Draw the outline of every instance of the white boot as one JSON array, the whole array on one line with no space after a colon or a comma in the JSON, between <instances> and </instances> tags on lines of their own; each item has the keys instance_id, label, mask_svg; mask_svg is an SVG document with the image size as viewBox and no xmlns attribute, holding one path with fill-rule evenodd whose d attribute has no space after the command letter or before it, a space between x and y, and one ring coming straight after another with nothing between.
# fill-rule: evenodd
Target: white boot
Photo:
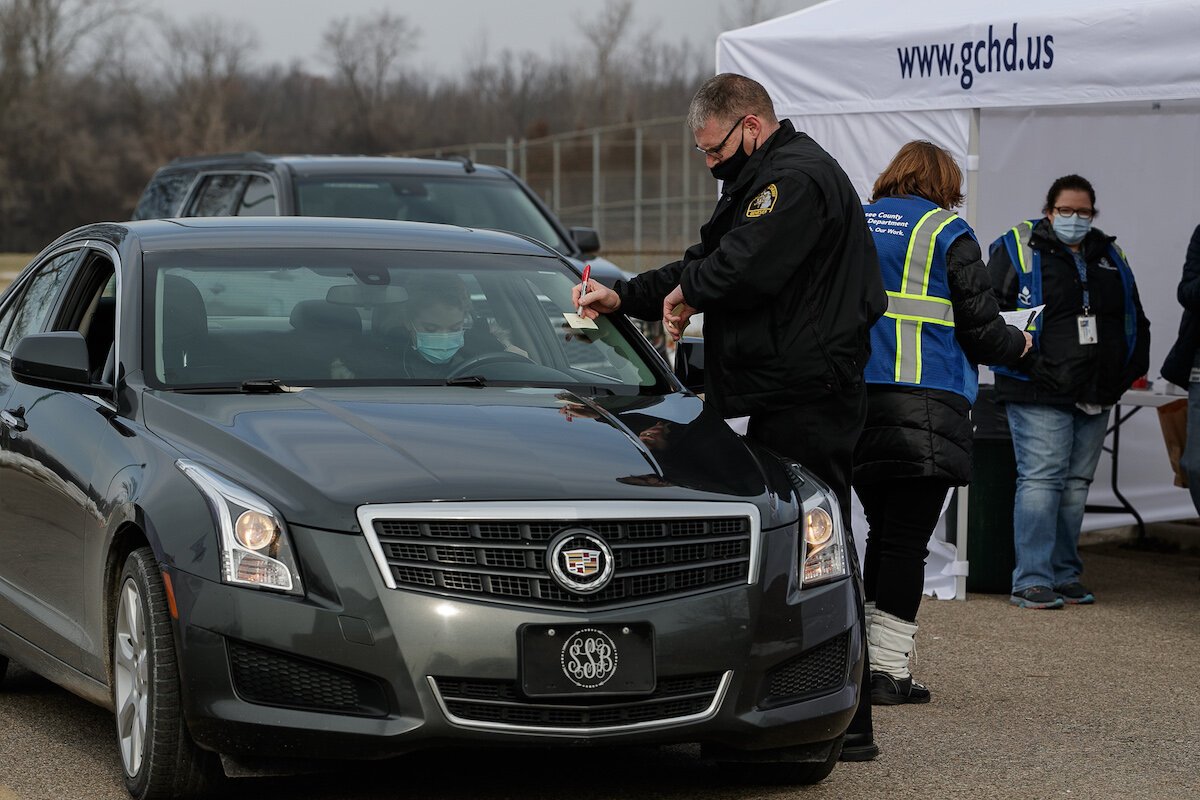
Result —
<instances>
[{"instance_id":1,"label":"white boot","mask_svg":"<svg viewBox=\"0 0 1200 800\"><path fill-rule=\"evenodd\" d=\"M909 658L915 647L915 636L919 626L871 606L867 631L872 703L878 705L892 705L910 703L927 703L930 699L930 693L926 687L912 679L909 667Z\"/></svg>"},{"instance_id":2,"label":"white boot","mask_svg":"<svg viewBox=\"0 0 1200 800\"><path fill-rule=\"evenodd\" d=\"M914 641L918 626L914 623L907 622L891 614L879 610L872 604L867 605L867 635L869 648L870 668L873 673L885 673L897 679L911 678L908 661L914 646Z\"/></svg>"}]
</instances>

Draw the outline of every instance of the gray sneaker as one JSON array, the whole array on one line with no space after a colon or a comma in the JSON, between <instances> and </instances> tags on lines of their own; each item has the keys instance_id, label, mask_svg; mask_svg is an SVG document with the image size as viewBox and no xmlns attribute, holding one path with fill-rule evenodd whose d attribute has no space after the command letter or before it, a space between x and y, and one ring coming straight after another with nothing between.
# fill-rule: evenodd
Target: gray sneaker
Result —
<instances>
[{"instance_id":1,"label":"gray sneaker","mask_svg":"<svg viewBox=\"0 0 1200 800\"><path fill-rule=\"evenodd\" d=\"M1058 594L1066 604L1091 604L1095 602L1095 598L1093 593L1076 580L1071 582L1054 587L1054 592Z\"/></svg>"},{"instance_id":2,"label":"gray sneaker","mask_svg":"<svg viewBox=\"0 0 1200 800\"><path fill-rule=\"evenodd\" d=\"M1063 607L1065 599L1049 587L1043 586L1034 586L1012 593L1009 602L1022 608L1035 609L1058 609Z\"/></svg>"}]
</instances>

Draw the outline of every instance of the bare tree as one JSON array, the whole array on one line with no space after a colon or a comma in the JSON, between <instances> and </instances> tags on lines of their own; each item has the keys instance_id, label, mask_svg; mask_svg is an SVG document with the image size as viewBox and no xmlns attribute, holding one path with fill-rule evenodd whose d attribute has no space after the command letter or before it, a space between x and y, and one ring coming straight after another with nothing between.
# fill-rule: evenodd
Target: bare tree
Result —
<instances>
[{"instance_id":1,"label":"bare tree","mask_svg":"<svg viewBox=\"0 0 1200 800\"><path fill-rule=\"evenodd\" d=\"M386 103L389 86L396 78L400 64L417 46L420 32L405 17L384 10L358 19L340 18L330 23L323 36L323 43L327 50L323 58L332 65L338 80L350 91L358 123L358 131L368 149L375 150L384 135L382 122L387 115Z\"/></svg>"},{"instance_id":2,"label":"bare tree","mask_svg":"<svg viewBox=\"0 0 1200 800\"><path fill-rule=\"evenodd\" d=\"M578 23L578 27L591 47L593 53L594 77L597 100L595 112L604 119L609 115L620 89L620 81L613 64L620 64L620 50L632 29L633 0L606 0L605 4L595 17Z\"/></svg>"},{"instance_id":3,"label":"bare tree","mask_svg":"<svg viewBox=\"0 0 1200 800\"><path fill-rule=\"evenodd\" d=\"M777 0L736 0L731 10L729 5L722 4L718 18L723 30L746 27L772 18L779 15Z\"/></svg>"}]
</instances>

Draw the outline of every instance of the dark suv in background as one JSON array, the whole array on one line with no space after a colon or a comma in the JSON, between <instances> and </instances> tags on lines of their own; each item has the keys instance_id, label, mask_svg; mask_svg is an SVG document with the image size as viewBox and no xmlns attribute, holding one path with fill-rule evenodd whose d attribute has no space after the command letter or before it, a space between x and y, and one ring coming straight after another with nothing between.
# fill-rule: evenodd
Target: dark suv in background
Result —
<instances>
[{"instance_id":1,"label":"dark suv in background","mask_svg":"<svg viewBox=\"0 0 1200 800\"><path fill-rule=\"evenodd\" d=\"M608 286L628 275L611 262L597 256L601 244L596 230L585 227L565 227L527 185L507 169L474 163L465 158L439 159L351 156L272 156L250 151L246 153L178 158L157 171L145 188L133 214L133 220L180 217L267 216L351 217L438 223L513 232L545 243L581 268L585 260L592 265L592 276Z\"/></svg>"}]
</instances>

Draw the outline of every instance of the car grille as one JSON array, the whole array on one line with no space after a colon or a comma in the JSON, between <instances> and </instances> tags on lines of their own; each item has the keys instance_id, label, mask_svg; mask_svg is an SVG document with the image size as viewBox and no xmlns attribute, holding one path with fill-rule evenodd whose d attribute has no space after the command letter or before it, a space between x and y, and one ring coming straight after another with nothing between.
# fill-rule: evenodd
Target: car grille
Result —
<instances>
[{"instance_id":1,"label":"car grille","mask_svg":"<svg viewBox=\"0 0 1200 800\"><path fill-rule=\"evenodd\" d=\"M588 609L636 603L738 585L747 582L750 567L751 527L749 517L692 519L646 519L575 521L509 521L497 522L378 519L373 524L386 564L398 588L427 590L451 595L539 607ZM565 590L549 576L546 563L546 547L558 533L569 528L587 528L603 537L614 553L614 578L605 588L587 596Z\"/></svg>"},{"instance_id":2,"label":"car grille","mask_svg":"<svg viewBox=\"0 0 1200 800\"><path fill-rule=\"evenodd\" d=\"M531 701L522 698L514 681L476 680L436 677L433 681L449 715L463 721L528 727L575 728L618 727L691 716L704 712L712 706L721 682L722 674L660 678L653 694L632 699L594 698L566 698L560 701L549 701L543 698Z\"/></svg>"},{"instance_id":3,"label":"car grille","mask_svg":"<svg viewBox=\"0 0 1200 800\"><path fill-rule=\"evenodd\" d=\"M231 671L236 692L245 701L259 704L364 716L384 716L388 712L384 690L376 679L328 665L227 639Z\"/></svg>"},{"instance_id":4,"label":"car grille","mask_svg":"<svg viewBox=\"0 0 1200 800\"><path fill-rule=\"evenodd\" d=\"M784 662L769 673L767 690L760 706L772 706L796 701L835 691L843 686L847 679L849 633L843 633L809 651Z\"/></svg>"}]
</instances>

